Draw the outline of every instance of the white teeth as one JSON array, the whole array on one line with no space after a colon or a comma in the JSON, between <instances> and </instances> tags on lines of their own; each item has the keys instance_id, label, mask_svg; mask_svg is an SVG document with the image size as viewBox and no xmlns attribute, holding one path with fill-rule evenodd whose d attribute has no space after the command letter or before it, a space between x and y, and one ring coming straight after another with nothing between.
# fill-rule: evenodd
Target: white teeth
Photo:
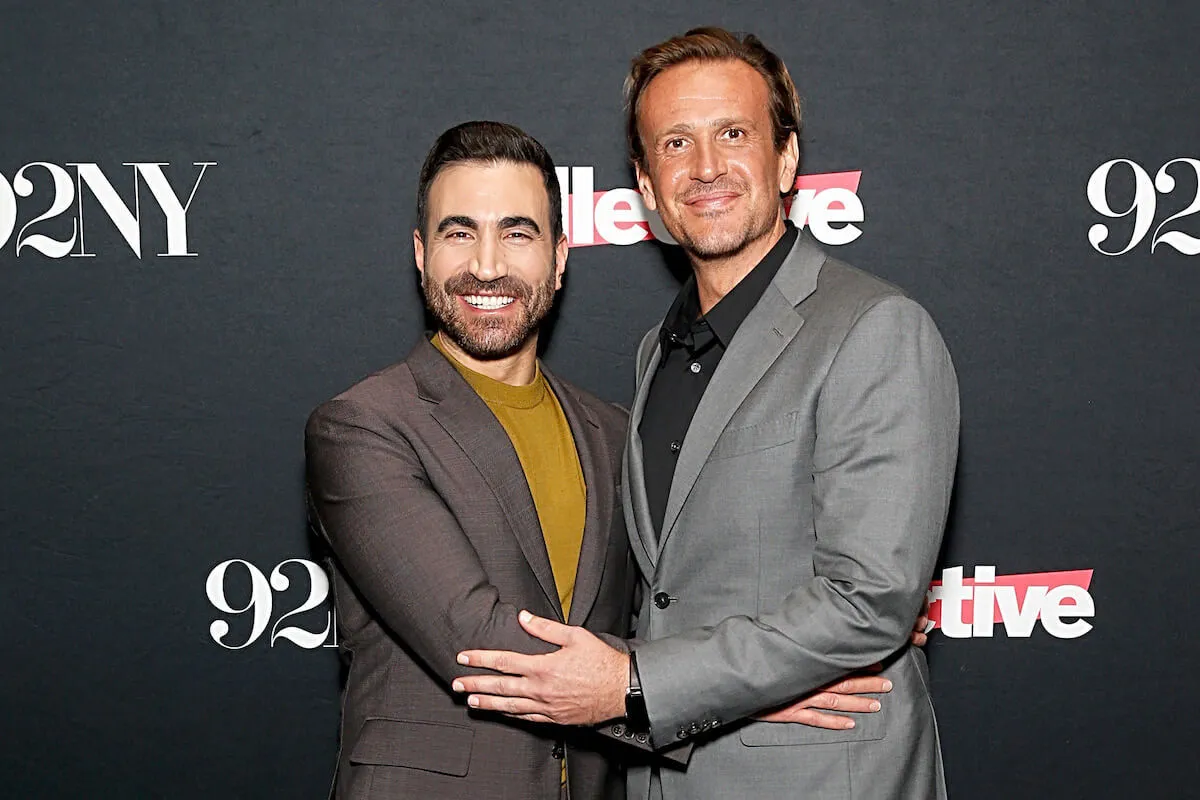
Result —
<instances>
[{"instance_id":1,"label":"white teeth","mask_svg":"<svg viewBox=\"0 0 1200 800\"><path fill-rule=\"evenodd\" d=\"M486 310L492 310L504 307L514 302L515 298L508 296L496 296L486 295L482 296L472 295L473 296L462 296L466 302L474 307Z\"/></svg>"}]
</instances>

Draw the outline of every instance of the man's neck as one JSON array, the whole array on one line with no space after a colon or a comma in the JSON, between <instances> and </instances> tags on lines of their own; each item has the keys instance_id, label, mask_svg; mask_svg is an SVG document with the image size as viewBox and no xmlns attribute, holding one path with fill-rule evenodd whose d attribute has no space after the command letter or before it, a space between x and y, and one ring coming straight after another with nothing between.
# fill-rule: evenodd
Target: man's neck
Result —
<instances>
[{"instance_id":1,"label":"man's neck","mask_svg":"<svg viewBox=\"0 0 1200 800\"><path fill-rule=\"evenodd\" d=\"M535 332L523 343L519 350L512 354L499 359L485 360L475 358L466 353L450 336L444 335L440 329L436 335L443 349L461 364L471 370L508 385L519 386L527 385L533 382L537 374L537 333Z\"/></svg>"},{"instance_id":2,"label":"man's neck","mask_svg":"<svg viewBox=\"0 0 1200 800\"><path fill-rule=\"evenodd\" d=\"M701 259L689 253L689 257L696 279L701 314L706 314L759 264L786 232L786 225L781 214L775 225L767 234L752 242L735 254L724 258Z\"/></svg>"}]
</instances>

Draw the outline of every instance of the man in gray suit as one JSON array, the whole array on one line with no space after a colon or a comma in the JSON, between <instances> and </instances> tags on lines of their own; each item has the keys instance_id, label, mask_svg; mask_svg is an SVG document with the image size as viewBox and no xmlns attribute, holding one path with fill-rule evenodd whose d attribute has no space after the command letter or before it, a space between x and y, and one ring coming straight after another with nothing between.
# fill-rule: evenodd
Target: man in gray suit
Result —
<instances>
[{"instance_id":1,"label":"man in gray suit","mask_svg":"<svg viewBox=\"0 0 1200 800\"><path fill-rule=\"evenodd\" d=\"M656 748L694 745L687 769L630 768L630 798L943 798L945 785L924 654L909 644L908 625L922 603L941 543L957 453L958 395L951 360L929 314L895 287L830 257L786 222L781 201L792 189L798 161L799 103L786 67L756 38L699 28L642 52L628 78L629 142L641 193L688 255L694 271L663 323L645 336L637 356L638 382L624 462L624 510L642 580L642 599L631 656L575 627L522 613L522 627L560 649L540 656L472 649L459 661L506 674L468 676L459 682L472 704L533 720L585 725L613 719L610 729L648 731ZM894 687L883 710L838 731L752 716L877 661Z\"/></svg>"},{"instance_id":2,"label":"man in gray suit","mask_svg":"<svg viewBox=\"0 0 1200 800\"><path fill-rule=\"evenodd\" d=\"M445 131L430 151L421 174L414 246L426 302L438 328L432 339L422 338L404 360L360 382L313 412L305 432L311 524L329 544L342 651L349 657L335 793L338 798L529 798L537 800L616 798L624 794L621 764L638 753L592 731L535 724L474 712L451 689L457 651L478 644L535 654L555 649L518 626L518 608L579 626L619 646L630 631L635 575L616 489L626 427L625 412L555 377L537 359L538 328L560 286L567 255L555 168L542 145L510 125L473 121ZM821 694L799 701L795 712L814 724L838 725L841 719L815 710L872 700ZM875 676L843 687L843 691L879 691ZM647 735L621 741L648 751Z\"/></svg>"}]
</instances>

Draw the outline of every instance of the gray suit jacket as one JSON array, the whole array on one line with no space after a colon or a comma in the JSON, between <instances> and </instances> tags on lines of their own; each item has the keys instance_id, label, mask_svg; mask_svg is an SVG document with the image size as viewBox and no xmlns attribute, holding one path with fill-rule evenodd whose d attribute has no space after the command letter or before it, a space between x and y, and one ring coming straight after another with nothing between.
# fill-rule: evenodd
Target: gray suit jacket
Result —
<instances>
[{"instance_id":1,"label":"gray suit jacket","mask_svg":"<svg viewBox=\"0 0 1200 800\"><path fill-rule=\"evenodd\" d=\"M614 753L626 748L589 730L535 725L472 711L450 689L450 680L468 671L455 662L457 652L471 647L544 653L555 648L524 633L515 617L521 608L561 621L561 608L536 511L519 460L501 424L460 375L428 341L422 340L404 361L375 374L316 409L305 430L311 524L330 544L336 610L343 654L349 656L335 791L338 798L496 798L558 800L561 762L555 756L565 744L573 800L623 797L623 771ZM633 610L634 570L616 497L626 413L546 373L573 433L587 488L585 531L569 622L609 636L626 637Z\"/></svg>"},{"instance_id":2,"label":"gray suit jacket","mask_svg":"<svg viewBox=\"0 0 1200 800\"><path fill-rule=\"evenodd\" d=\"M643 341L638 356L638 382L624 464L624 512L644 584L638 622L638 663L656 747L687 740L695 745L687 770L661 770L661 792L666 800L746 798L942 798L946 792L924 653L909 645L909 633L929 584L942 537L956 459L959 416L956 376L942 340L927 312L893 286L825 255L806 233L801 235L775 278L731 342L696 412L677 462L661 533L653 531L647 505L638 425L660 353L656 328ZM834 731L794 724L749 722L746 716L781 704L877 661L894 684L879 713L858 715L854 729ZM629 797L646 798L651 780L649 768L632 768Z\"/></svg>"}]
</instances>

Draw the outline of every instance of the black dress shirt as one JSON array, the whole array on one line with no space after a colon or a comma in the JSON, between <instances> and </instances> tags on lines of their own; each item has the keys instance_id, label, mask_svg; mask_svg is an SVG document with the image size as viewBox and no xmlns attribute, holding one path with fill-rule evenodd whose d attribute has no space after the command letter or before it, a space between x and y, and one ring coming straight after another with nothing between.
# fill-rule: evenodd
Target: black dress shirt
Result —
<instances>
[{"instance_id":1,"label":"black dress shirt","mask_svg":"<svg viewBox=\"0 0 1200 800\"><path fill-rule=\"evenodd\" d=\"M646 491L654 530L660 537L669 494L679 454L697 408L712 376L739 327L761 298L796 241L799 231L788 221L786 232L761 261L705 315L701 315L695 276L689 278L669 310L659 334L663 355L656 373L650 377L651 383L639 430L642 441Z\"/></svg>"}]
</instances>

